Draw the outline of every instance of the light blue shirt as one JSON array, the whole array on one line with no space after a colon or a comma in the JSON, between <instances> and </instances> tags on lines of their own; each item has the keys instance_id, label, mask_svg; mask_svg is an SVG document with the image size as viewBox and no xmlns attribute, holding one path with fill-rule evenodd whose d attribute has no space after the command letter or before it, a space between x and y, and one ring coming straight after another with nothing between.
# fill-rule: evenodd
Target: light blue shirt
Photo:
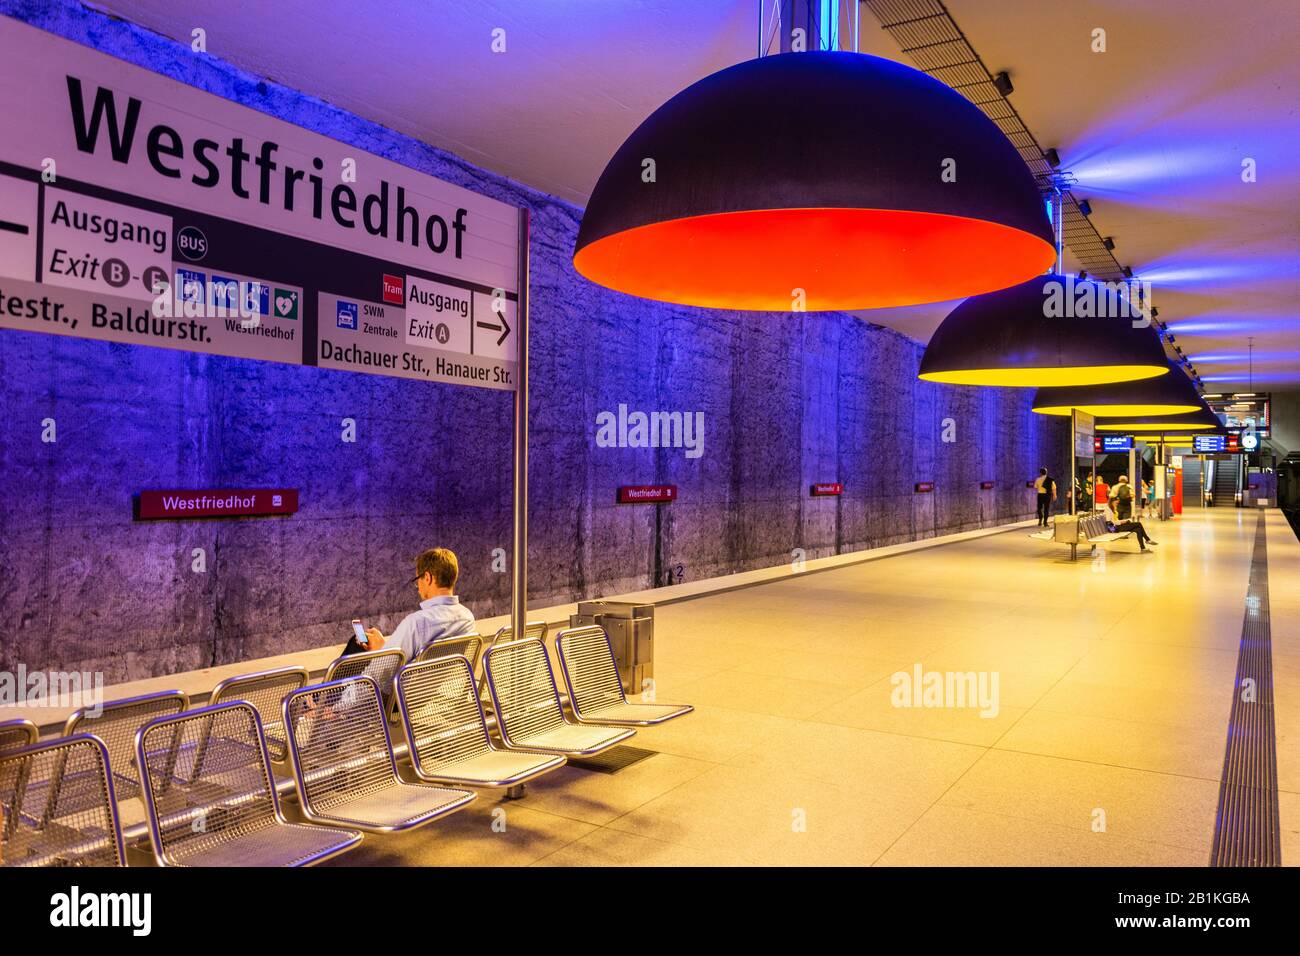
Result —
<instances>
[{"instance_id":1,"label":"light blue shirt","mask_svg":"<svg viewBox=\"0 0 1300 956\"><path fill-rule=\"evenodd\" d=\"M471 634L475 629L475 618L471 611L460 603L456 595L433 596L421 602L420 608L403 619L385 644L385 648L400 647L409 663L427 644L434 640Z\"/></svg>"},{"instance_id":2,"label":"light blue shirt","mask_svg":"<svg viewBox=\"0 0 1300 956\"><path fill-rule=\"evenodd\" d=\"M385 643L382 649L401 648L408 662L433 640L470 634L475 632L475 619L471 611L459 603L458 597L451 595L433 597L421 602L420 608L403 619ZM380 683L379 691L386 697L392 690L392 679L380 682L377 674L370 672L377 666L373 664L365 672ZM356 687L349 687L341 699L340 706L346 709L356 700Z\"/></svg>"}]
</instances>

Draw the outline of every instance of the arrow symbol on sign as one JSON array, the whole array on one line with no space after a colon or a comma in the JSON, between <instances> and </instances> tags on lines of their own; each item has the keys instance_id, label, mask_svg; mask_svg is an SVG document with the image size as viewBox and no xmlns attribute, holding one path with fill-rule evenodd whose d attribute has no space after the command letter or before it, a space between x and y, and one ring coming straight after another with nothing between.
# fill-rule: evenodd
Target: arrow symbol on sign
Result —
<instances>
[{"instance_id":1,"label":"arrow symbol on sign","mask_svg":"<svg viewBox=\"0 0 1300 956\"><path fill-rule=\"evenodd\" d=\"M493 310L499 319L501 324L497 325L481 321L475 322L478 327L488 330L501 332L496 344L499 346L503 343L511 331L506 321L504 311L499 311L494 308Z\"/></svg>"}]
</instances>

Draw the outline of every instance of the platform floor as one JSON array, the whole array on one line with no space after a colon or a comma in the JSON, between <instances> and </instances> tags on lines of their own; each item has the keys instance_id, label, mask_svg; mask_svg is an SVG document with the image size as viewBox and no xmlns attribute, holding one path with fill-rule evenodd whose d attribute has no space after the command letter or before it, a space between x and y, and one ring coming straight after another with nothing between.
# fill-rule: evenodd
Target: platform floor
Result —
<instances>
[{"instance_id":1,"label":"platform floor","mask_svg":"<svg viewBox=\"0 0 1300 956\"><path fill-rule=\"evenodd\" d=\"M483 797L471 809L411 835L373 838L336 865L596 865L825 864L838 865L1206 865L1209 859L1257 512L1214 508L1148 527L1160 543L1153 553L1067 561L1067 550L1038 543L1017 531L657 608L657 696L696 704L696 715L639 734L630 742L657 753L612 775L567 767L531 785L520 802ZM1268 518L1283 862L1300 860L1300 545L1276 510ZM893 673L925 671L998 673L997 714L973 708L893 706Z\"/></svg>"}]
</instances>

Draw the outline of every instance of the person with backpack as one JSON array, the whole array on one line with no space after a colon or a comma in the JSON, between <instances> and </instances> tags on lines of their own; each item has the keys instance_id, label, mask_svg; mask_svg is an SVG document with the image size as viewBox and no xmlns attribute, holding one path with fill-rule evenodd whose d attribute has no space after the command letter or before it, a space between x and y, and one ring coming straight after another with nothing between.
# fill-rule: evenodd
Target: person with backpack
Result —
<instances>
[{"instance_id":1,"label":"person with backpack","mask_svg":"<svg viewBox=\"0 0 1300 956\"><path fill-rule=\"evenodd\" d=\"M1056 497L1056 483L1050 476L1046 467L1042 467L1038 476L1034 482L1037 498L1037 518L1039 527L1047 527L1052 503Z\"/></svg>"},{"instance_id":2,"label":"person with backpack","mask_svg":"<svg viewBox=\"0 0 1300 956\"><path fill-rule=\"evenodd\" d=\"M1126 475L1120 475L1115 486L1110 489L1109 501L1119 522L1129 521L1133 516L1134 492Z\"/></svg>"}]
</instances>

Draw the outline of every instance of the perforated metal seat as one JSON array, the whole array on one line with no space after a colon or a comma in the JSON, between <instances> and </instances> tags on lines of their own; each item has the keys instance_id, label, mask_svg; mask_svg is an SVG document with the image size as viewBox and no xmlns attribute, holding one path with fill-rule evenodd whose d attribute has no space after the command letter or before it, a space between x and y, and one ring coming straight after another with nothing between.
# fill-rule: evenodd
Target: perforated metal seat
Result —
<instances>
[{"instance_id":1,"label":"perforated metal seat","mask_svg":"<svg viewBox=\"0 0 1300 956\"><path fill-rule=\"evenodd\" d=\"M485 655L485 670L502 738L508 748L576 756L583 756L598 753L632 736L636 731L572 724L565 717L547 652L540 639L523 639L493 646Z\"/></svg>"},{"instance_id":2,"label":"perforated metal seat","mask_svg":"<svg viewBox=\"0 0 1300 956\"><path fill-rule=\"evenodd\" d=\"M366 675L309 686L287 697L283 706L297 791L304 815L314 822L378 832L394 832L421 826L460 809L476 798L471 792L402 781L398 776L377 682Z\"/></svg>"},{"instance_id":3,"label":"perforated metal seat","mask_svg":"<svg viewBox=\"0 0 1300 956\"><path fill-rule=\"evenodd\" d=\"M541 641L544 646L549 627L546 622L535 621L525 623L524 639L535 639ZM499 628L494 634L488 648L514 640L513 630L511 625L506 625ZM481 699L490 700L486 683L486 674L476 667L476 674L480 675L478 688Z\"/></svg>"},{"instance_id":4,"label":"perforated metal seat","mask_svg":"<svg viewBox=\"0 0 1300 956\"><path fill-rule=\"evenodd\" d=\"M397 673L406 662L405 655L401 649L395 647L342 656L331 662L327 668L322 684L363 675L373 678L377 683L386 706L385 713L390 720L395 716L396 709L393 691L393 683Z\"/></svg>"},{"instance_id":5,"label":"perforated metal seat","mask_svg":"<svg viewBox=\"0 0 1300 956\"><path fill-rule=\"evenodd\" d=\"M498 749L492 744L468 657L452 656L406 666L397 677L397 694L414 769L422 780L475 787L512 787L564 765L564 756Z\"/></svg>"},{"instance_id":6,"label":"perforated metal seat","mask_svg":"<svg viewBox=\"0 0 1300 956\"><path fill-rule=\"evenodd\" d=\"M604 629L598 626L585 626L564 630L557 635L556 648L573 712L579 723L624 726L650 726L692 713L693 706L685 704L634 703L627 702L612 646Z\"/></svg>"},{"instance_id":7,"label":"perforated metal seat","mask_svg":"<svg viewBox=\"0 0 1300 956\"><path fill-rule=\"evenodd\" d=\"M0 754L0 865L15 867L56 866L122 866L126 864L107 750L102 741L86 733L19 748Z\"/></svg>"},{"instance_id":8,"label":"perforated metal seat","mask_svg":"<svg viewBox=\"0 0 1300 956\"><path fill-rule=\"evenodd\" d=\"M119 803L142 796L141 785L136 759L135 741L138 730L153 719L183 712L188 708L188 696L180 691L166 691L106 702L98 715L91 714L89 708L79 709L70 716L65 726L64 735L69 736L79 733L90 733L101 739L107 748L116 796Z\"/></svg>"},{"instance_id":9,"label":"perforated metal seat","mask_svg":"<svg viewBox=\"0 0 1300 956\"><path fill-rule=\"evenodd\" d=\"M472 670L476 670L483 645L483 638L476 633L467 635L439 639L429 643L412 659L411 664L427 662L454 655L464 656L469 662Z\"/></svg>"},{"instance_id":10,"label":"perforated metal seat","mask_svg":"<svg viewBox=\"0 0 1300 956\"><path fill-rule=\"evenodd\" d=\"M0 752L17 749L36 743L39 738L39 731L37 727L32 721L25 719L14 719L0 722Z\"/></svg>"},{"instance_id":11,"label":"perforated metal seat","mask_svg":"<svg viewBox=\"0 0 1300 956\"><path fill-rule=\"evenodd\" d=\"M214 689L209 701L210 706L243 699L253 705L258 712L268 753L272 760L278 762L287 760L287 745L283 724L282 703L285 696L305 686L310 678L309 672L304 667L287 667L278 669L236 676L219 683Z\"/></svg>"},{"instance_id":12,"label":"perforated metal seat","mask_svg":"<svg viewBox=\"0 0 1300 956\"><path fill-rule=\"evenodd\" d=\"M363 837L359 832L287 822L281 812L257 710L248 702L238 701L206 707L176 716L155 719L139 731L136 742L137 760L141 769L153 851L159 865L186 866L309 866L356 847ZM213 745L214 741L237 745Z\"/></svg>"}]
</instances>

